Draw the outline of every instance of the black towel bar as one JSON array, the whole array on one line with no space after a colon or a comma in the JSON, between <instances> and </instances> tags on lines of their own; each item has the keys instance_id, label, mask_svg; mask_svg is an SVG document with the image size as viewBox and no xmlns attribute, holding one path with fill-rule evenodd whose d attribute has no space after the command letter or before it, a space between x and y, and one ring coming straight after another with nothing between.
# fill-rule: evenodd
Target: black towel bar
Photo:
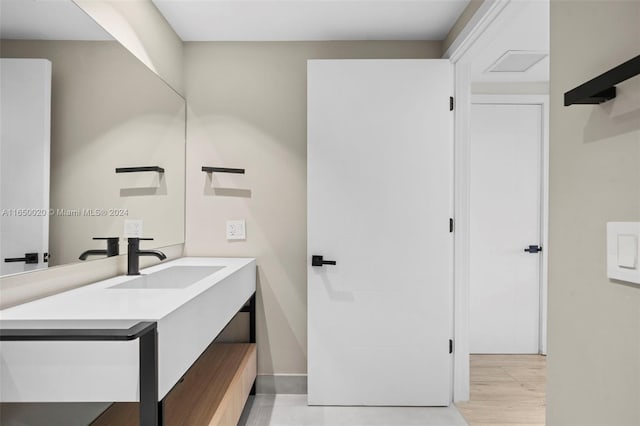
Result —
<instances>
[{"instance_id":1,"label":"black towel bar","mask_svg":"<svg viewBox=\"0 0 640 426\"><path fill-rule=\"evenodd\" d=\"M564 106L569 106L575 104L600 104L616 97L616 89L615 85L635 76L640 74L640 55L637 56L610 70L569 91L564 94Z\"/></svg>"}]
</instances>

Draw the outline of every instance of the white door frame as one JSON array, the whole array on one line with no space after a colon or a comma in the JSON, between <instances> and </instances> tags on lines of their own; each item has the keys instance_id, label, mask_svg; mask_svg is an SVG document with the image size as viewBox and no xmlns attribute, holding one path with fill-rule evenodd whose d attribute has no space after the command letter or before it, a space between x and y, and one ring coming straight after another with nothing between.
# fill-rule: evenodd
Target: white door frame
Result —
<instances>
[{"instance_id":1,"label":"white door frame","mask_svg":"<svg viewBox=\"0 0 640 426\"><path fill-rule=\"evenodd\" d=\"M470 164L469 135L471 95L471 63L472 57L471 48L482 35L500 15L511 0L485 0L442 57L452 60L455 67L454 78L455 107L454 112L454 233L454 341L453 374L453 401L468 401L470 396L469 345L469 316L470 312L469 251L470 206L469 201L470 191L469 182Z\"/></svg>"},{"instance_id":2,"label":"white door frame","mask_svg":"<svg viewBox=\"0 0 640 426\"><path fill-rule=\"evenodd\" d=\"M547 351L546 343L547 329L547 285L548 255L548 213L549 181L549 95L500 95L471 95L471 104L525 105L537 105L541 107L542 118L541 123L541 172L540 229L540 240L543 247L540 266L540 294L539 335L538 352L545 355Z\"/></svg>"},{"instance_id":3,"label":"white door frame","mask_svg":"<svg viewBox=\"0 0 640 426\"><path fill-rule=\"evenodd\" d=\"M474 46L485 32L490 33L495 23L508 19L507 6L518 7L519 2L512 0L485 0L443 55L455 65L454 154L454 215L455 221L454 244L454 334L453 401L468 401L470 393L469 348L469 320L470 308L469 293L470 287L469 276L470 190L469 182L470 162L469 136L471 95L471 65L474 55ZM548 255L546 236L546 229L547 208L545 204L543 216L544 226L543 254L544 262L542 273L545 278L545 283L542 297L545 302L543 310L545 337L546 337L546 267ZM542 157L544 162L544 187L546 192L548 185L548 147ZM546 353L546 339L545 344L541 345L542 353ZM545 102L545 117L548 116L548 106ZM544 134L548 139L548 130ZM547 119L544 126L548 126Z\"/></svg>"}]
</instances>

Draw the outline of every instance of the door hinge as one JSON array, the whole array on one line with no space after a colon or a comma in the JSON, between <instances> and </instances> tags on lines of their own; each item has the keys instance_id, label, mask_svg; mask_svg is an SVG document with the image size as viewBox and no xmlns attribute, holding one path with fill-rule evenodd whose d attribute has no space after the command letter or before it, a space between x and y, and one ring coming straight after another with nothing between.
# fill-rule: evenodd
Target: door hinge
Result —
<instances>
[{"instance_id":1,"label":"door hinge","mask_svg":"<svg viewBox=\"0 0 640 426\"><path fill-rule=\"evenodd\" d=\"M455 98L451 97L449 99L449 105L450 111L453 111L454 109L454 99Z\"/></svg>"},{"instance_id":2,"label":"door hinge","mask_svg":"<svg viewBox=\"0 0 640 426\"><path fill-rule=\"evenodd\" d=\"M450 233L454 232L454 220L455 219L451 218L449 220L449 231Z\"/></svg>"},{"instance_id":3,"label":"door hinge","mask_svg":"<svg viewBox=\"0 0 640 426\"><path fill-rule=\"evenodd\" d=\"M449 341L449 354L452 354L453 352L453 341L451 338Z\"/></svg>"},{"instance_id":4,"label":"door hinge","mask_svg":"<svg viewBox=\"0 0 640 426\"><path fill-rule=\"evenodd\" d=\"M526 252L534 254L542 251L542 247L537 245L529 245L527 249L526 247L524 250L524 252Z\"/></svg>"}]
</instances>

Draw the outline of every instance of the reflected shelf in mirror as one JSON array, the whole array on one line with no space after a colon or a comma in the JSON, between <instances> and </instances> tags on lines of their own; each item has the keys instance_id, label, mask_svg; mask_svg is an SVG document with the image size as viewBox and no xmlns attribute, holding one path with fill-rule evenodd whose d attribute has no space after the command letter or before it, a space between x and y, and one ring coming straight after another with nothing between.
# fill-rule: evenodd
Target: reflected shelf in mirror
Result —
<instances>
[{"instance_id":1,"label":"reflected shelf in mirror","mask_svg":"<svg viewBox=\"0 0 640 426\"><path fill-rule=\"evenodd\" d=\"M245 174L245 169L237 168L214 167L206 166L202 166L202 171L208 173L226 173L241 174Z\"/></svg>"},{"instance_id":2,"label":"reflected shelf in mirror","mask_svg":"<svg viewBox=\"0 0 640 426\"><path fill-rule=\"evenodd\" d=\"M124 167L116 168L114 172L118 174L121 173L127 173L146 172L150 172L165 173L165 169L161 167L157 166L140 166L138 167Z\"/></svg>"}]
</instances>

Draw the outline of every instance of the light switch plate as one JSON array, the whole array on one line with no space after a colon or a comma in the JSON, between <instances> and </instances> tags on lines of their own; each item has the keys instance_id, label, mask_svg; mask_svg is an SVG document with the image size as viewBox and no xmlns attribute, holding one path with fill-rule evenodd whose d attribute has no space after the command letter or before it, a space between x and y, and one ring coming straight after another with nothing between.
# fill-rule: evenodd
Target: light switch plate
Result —
<instances>
[{"instance_id":1,"label":"light switch plate","mask_svg":"<svg viewBox=\"0 0 640 426\"><path fill-rule=\"evenodd\" d=\"M226 234L227 240L246 240L246 225L244 220L230 220L226 222Z\"/></svg>"},{"instance_id":2,"label":"light switch plate","mask_svg":"<svg viewBox=\"0 0 640 426\"><path fill-rule=\"evenodd\" d=\"M640 239L640 222L609 222L607 225L607 274L609 278L617 280L640 284L640 264L638 259L640 250L638 246Z\"/></svg>"},{"instance_id":3,"label":"light switch plate","mask_svg":"<svg viewBox=\"0 0 640 426\"><path fill-rule=\"evenodd\" d=\"M143 220L127 219L124 222L124 238L139 238L143 237Z\"/></svg>"}]
</instances>

